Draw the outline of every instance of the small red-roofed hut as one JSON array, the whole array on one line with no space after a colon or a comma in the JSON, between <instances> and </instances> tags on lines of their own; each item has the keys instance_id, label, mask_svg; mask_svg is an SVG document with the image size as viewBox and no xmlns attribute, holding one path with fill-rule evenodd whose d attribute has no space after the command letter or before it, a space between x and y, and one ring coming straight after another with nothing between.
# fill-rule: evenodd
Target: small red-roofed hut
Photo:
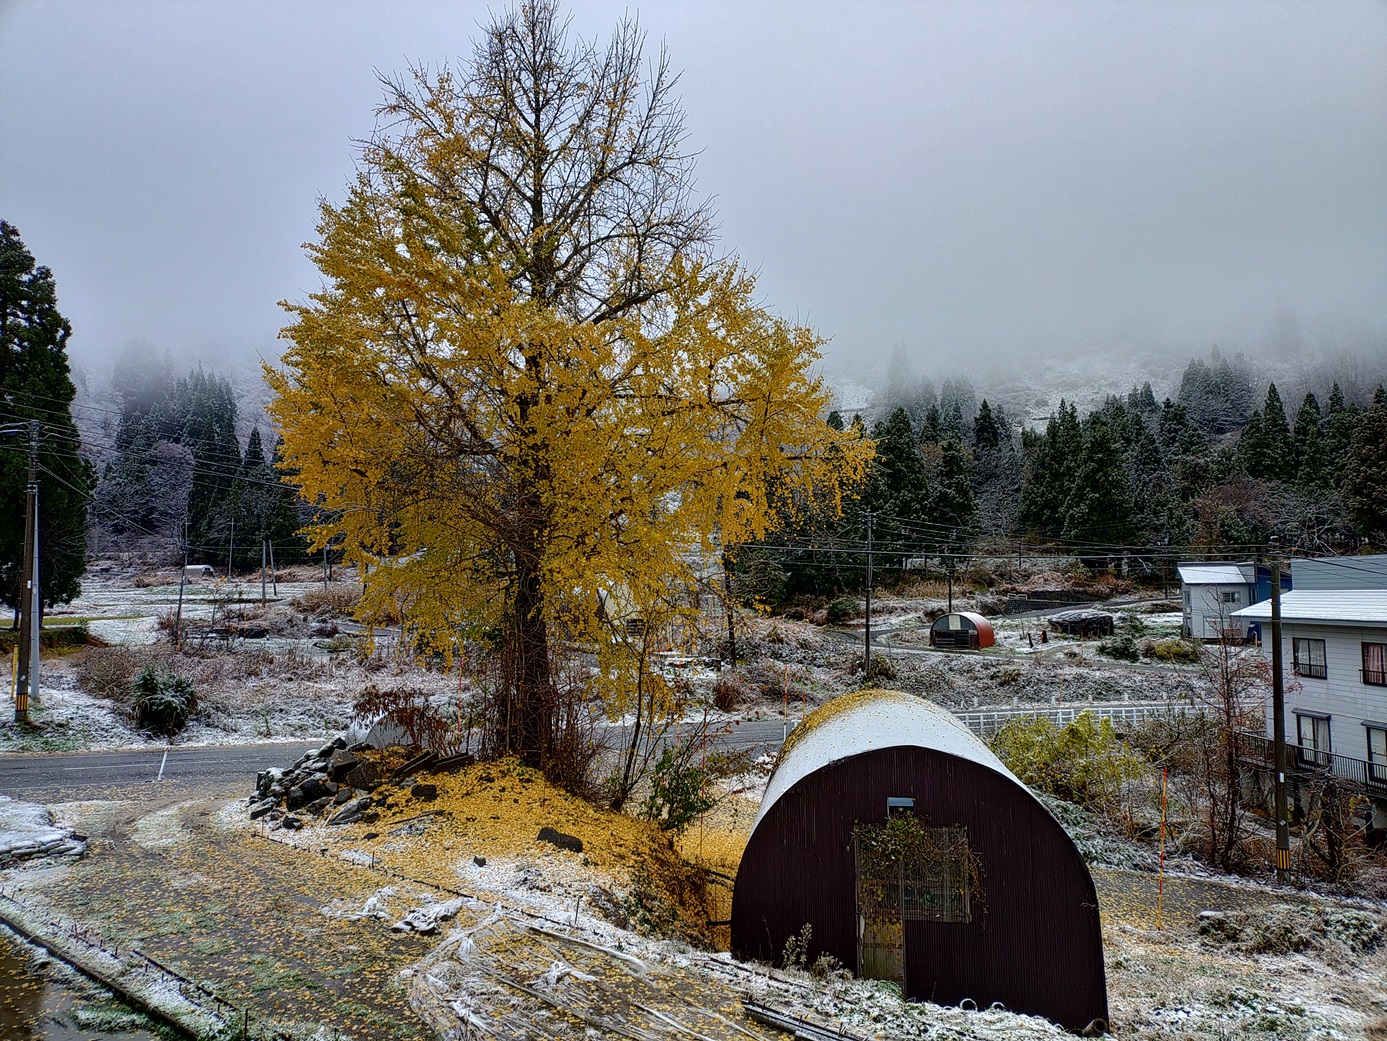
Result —
<instances>
[{"instance_id":1,"label":"small red-roofed hut","mask_svg":"<svg viewBox=\"0 0 1387 1041\"><path fill-rule=\"evenodd\" d=\"M929 642L932 647L951 649L978 649L993 646L995 642L995 634L990 622L980 614L969 612L953 612L942 616L931 625Z\"/></svg>"}]
</instances>

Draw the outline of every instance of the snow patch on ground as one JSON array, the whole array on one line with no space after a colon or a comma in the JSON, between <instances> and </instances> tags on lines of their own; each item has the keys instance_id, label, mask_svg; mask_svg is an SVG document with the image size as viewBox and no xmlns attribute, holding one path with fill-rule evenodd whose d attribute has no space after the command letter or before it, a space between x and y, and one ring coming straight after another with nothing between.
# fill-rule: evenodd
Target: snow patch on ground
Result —
<instances>
[{"instance_id":1,"label":"snow patch on ground","mask_svg":"<svg viewBox=\"0 0 1387 1041\"><path fill-rule=\"evenodd\" d=\"M55 824L50 810L43 806L0 795L0 866L34 857L79 855L86 850L87 844L84 839L75 837L71 829Z\"/></svg>"}]
</instances>

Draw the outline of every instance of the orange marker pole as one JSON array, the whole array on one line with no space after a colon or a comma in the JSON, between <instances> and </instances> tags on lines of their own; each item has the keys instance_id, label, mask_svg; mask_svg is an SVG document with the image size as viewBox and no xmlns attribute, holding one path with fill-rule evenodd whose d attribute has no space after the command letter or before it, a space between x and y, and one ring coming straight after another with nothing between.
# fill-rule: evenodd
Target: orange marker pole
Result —
<instances>
[{"instance_id":1,"label":"orange marker pole","mask_svg":"<svg viewBox=\"0 0 1387 1041\"><path fill-rule=\"evenodd\" d=\"M1158 929L1162 928L1163 898L1163 878L1165 855L1165 843L1167 800L1167 768L1163 767L1162 776L1161 801L1160 846L1158 883L1157 922Z\"/></svg>"}]
</instances>

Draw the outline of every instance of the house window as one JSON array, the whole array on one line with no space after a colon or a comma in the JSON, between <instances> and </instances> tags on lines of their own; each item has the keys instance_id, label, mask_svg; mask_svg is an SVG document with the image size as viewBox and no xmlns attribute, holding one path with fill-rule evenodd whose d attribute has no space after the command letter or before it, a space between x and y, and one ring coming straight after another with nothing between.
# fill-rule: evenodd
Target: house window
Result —
<instances>
[{"instance_id":1,"label":"house window","mask_svg":"<svg viewBox=\"0 0 1387 1041\"><path fill-rule=\"evenodd\" d=\"M1331 762L1330 716L1315 713L1297 712L1297 759L1302 765L1327 766Z\"/></svg>"},{"instance_id":2,"label":"house window","mask_svg":"<svg viewBox=\"0 0 1387 1041\"><path fill-rule=\"evenodd\" d=\"M1371 782L1376 784L1387 785L1387 723L1364 722L1367 734L1368 777Z\"/></svg>"},{"instance_id":3,"label":"house window","mask_svg":"<svg viewBox=\"0 0 1387 1041\"><path fill-rule=\"evenodd\" d=\"M1313 639L1293 638L1293 670L1295 675L1310 678L1325 679L1326 675L1325 641L1321 639Z\"/></svg>"},{"instance_id":4,"label":"house window","mask_svg":"<svg viewBox=\"0 0 1387 1041\"><path fill-rule=\"evenodd\" d=\"M1221 601L1225 604L1241 604L1241 595L1240 591L1232 590L1234 591L1223 591L1221 594Z\"/></svg>"},{"instance_id":5,"label":"house window","mask_svg":"<svg viewBox=\"0 0 1387 1041\"><path fill-rule=\"evenodd\" d=\"M1362 677L1364 683L1371 685L1387 686L1387 643L1373 643L1363 642L1362 647L1362 660L1363 664Z\"/></svg>"}]
</instances>

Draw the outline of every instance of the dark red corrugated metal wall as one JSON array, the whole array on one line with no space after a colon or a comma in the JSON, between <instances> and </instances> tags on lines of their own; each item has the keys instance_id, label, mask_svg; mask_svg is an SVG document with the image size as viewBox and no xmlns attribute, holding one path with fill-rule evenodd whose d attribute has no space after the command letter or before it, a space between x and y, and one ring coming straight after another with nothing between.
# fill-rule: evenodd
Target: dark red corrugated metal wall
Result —
<instances>
[{"instance_id":1,"label":"dark red corrugated metal wall","mask_svg":"<svg viewBox=\"0 0 1387 1041\"><path fill-rule=\"evenodd\" d=\"M732 950L736 956L777 962L787 940L807 922L812 925L811 956L829 952L851 969L856 963L855 886L851 833L855 822L884 821L888 796L914 797L917 815L930 826L964 825L981 863L985 900L969 923L907 922L905 926L907 996L952 1005L971 997L981 1008L998 1001L1011 1010L1044 1016L1070 1029L1081 1030L1096 1018L1107 1019L1106 987L1098 909L1092 880L1075 847L1054 819L1026 791L995 771L952 755L920 747L896 747L863 754L819 769L784 793L755 830L738 870L732 913Z\"/></svg>"}]
</instances>

